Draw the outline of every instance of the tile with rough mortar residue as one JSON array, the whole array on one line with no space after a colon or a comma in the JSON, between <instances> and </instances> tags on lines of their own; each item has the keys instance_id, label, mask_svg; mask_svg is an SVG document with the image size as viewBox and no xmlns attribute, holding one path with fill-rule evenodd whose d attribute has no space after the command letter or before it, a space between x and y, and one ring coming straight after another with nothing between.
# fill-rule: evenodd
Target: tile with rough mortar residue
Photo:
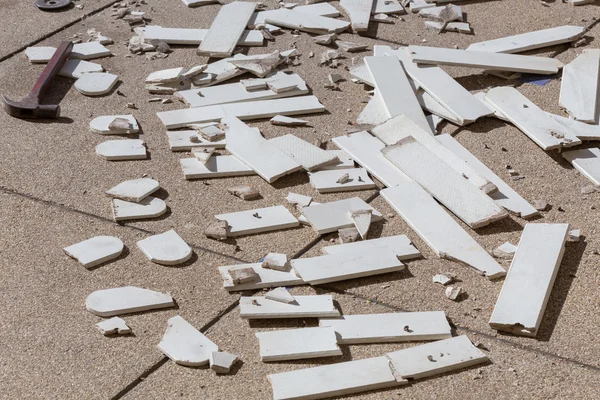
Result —
<instances>
[{"instance_id":1,"label":"tile with rough mortar residue","mask_svg":"<svg viewBox=\"0 0 600 400\"><path fill-rule=\"evenodd\" d=\"M375 222L383 219L383 216L376 210L364 201L356 196L352 198L316 205L307 206L302 209L302 214L312 226L317 233L322 234L333 232L343 228L354 227L354 223L350 215L350 210L361 209L369 209L373 211L372 217L372 221Z\"/></svg>"},{"instance_id":2,"label":"tile with rough mortar residue","mask_svg":"<svg viewBox=\"0 0 600 400\"><path fill-rule=\"evenodd\" d=\"M215 215L215 219L227 221L230 227L228 233L228 237L233 237L263 233L271 231L287 229L299 226L299 221L290 213L286 207L280 205L270 207Z\"/></svg>"},{"instance_id":3,"label":"tile with rough mortar residue","mask_svg":"<svg viewBox=\"0 0 600 400\"><path fill-rule=\"evenodd\" d=\"M154 39L163 41L168 44L187 45L200 45L209 29L166 28L159 26L144 26L133 30L146 41L154 40ZM245 30L242 34L237 44L239 46L246 46L251 47L258 46L262 46L264 42L264 38L261 32L257 30Z\"/></svg>"},{"instance_id":4,"label":"tile with rough mortar residue","mask_svg":"<svg viewBox=\"0 0 600 400\"><path fill-rule=\"evenodd\" d=\"M338 343L343 344L383 343L392 342L442 340L452 337L451 328L443 311L432 311L428 312L404 312L377 314L345 315L337 319L319 319L319 327L332 327L339 336Z\"/></svg>"},{"instance_id":5,"label":"tile with rough mortar residue","mask_svg":"<svg viewBox=\"0 0 600 400\"><path fill-rule=\"evenodd\" d=\"M76 80L74 86L77 91L86 96L101 96L111 91L118 81L118 76L109 73L99 72L89 73L83 74L80 78Z\"/></svg>"},{"instance_id":6,"label":"tile with rough mortar residue","mask_svg":"<svg viewBox=\"0 0 600 400\"><path fill-rule=\"evenodd\" d=\"M88 311L95 315L103 317L108 317L170 307L175 305L171 295L133 286L127 286L122 287L93 291L86 299L86 307Z\"/></svg>"},{"instance_id":7,"label":"tile with rough mortar residue","mask_svg":"<svg viewBox=\"0 0 600 400\"><path fill-rule=\"evenodd\" d=\"M166 131L170 149L175 152L180 151L189 151L194 148L211 147L218 149L224 149L226 145L225 139L215 142L211 142L199 136L198 131L194 130L184 130L180 131Z\"/></svg>"},{"instance_id":8,"label":"tile with rough mortar residue","mask_svg":"<svg viewBox=\"0 0 600 400\"><path fill-rule=\"evenodd\" d=\"M91 268L117 258L120 256L124 248L123 242L118 238L110 236L97 236L91 238L64 248L63 251L69 256L75 259L79 262L86 268Z\"/></svg>"},{"instance_id":9,"label":"tile with rough mortar residue","mask_svg":"<svg viewBox=\"0 0 600 400\"><path fill-rule=\"evenodd\" d=\"M333 164L338 160L336 156L292 134L287 134L287 135L276 137L268 140L268 142L301 165L306 171L313 171L329 164Z\"/></svg>"},{"instance_id":10,"label":"tile with rough mortar residue","mask_svg":"<svg viewBox=\"0 0 600 400\"><path fill-rule=\"evenodd\" d=\"M384 156L417 182L456 215L472 228L483 227L500 219L508 217L508 213L484 193L466 180L446 163L412 137L408 137L399 141L396 145L388 147L382 150Z\"/></svg>"},{"instance_id":11,"label":"tile with rough mortar residue","mask_svg":"<svg viewBox=\"0 0 600 400\"><path fill-rule=\"evenodd\" d=\"M329 193L350 191L374 189L377 187L368 175L367 171L362 168L350 168L348 169L337 169L316 171L309 173L310 183L319 193ZM338 182L339 178L345 174L348 174L350 179L343 183Z\"/></svg>"},{"instance_id":12,"label":"tile with rough mortar residue","mask_svg":"<svg viewBox=\"0 0 600 400\"><path fill-rule=\"evenodd\" d=\"M305 283L302 279L295 274L295 271L288 268L285 271L272 269L263 268L261 263L256 263L252 264L244 264L224 266L217 267L223 279L225 289L231 292L285 286L301 285ZM234 284L229 269L252 268L258 277L256 281L238 284Z\"/></svg>"},{"instance_id":13,"label":"tile with rough mortar residue","mask_svg":"<svg viewBox=\"0 0 600 400\"><path fill-rule=\"evenodd\" d=\"M566 151L562 153L563 158L567 160L571 164L582 174L593 183L596 185L600 185L600 148L589 148L585 149L582 149Z\"/></svg>"},{"instance_id":14,"label":"tile with rough mortar residue","mask_svg":"<svg viewBox=\"0 0 600 400\"><path fill-rule=\"evenodd\" d=\"M588 49L564 67L562 75L559 105L567 110L570 116L575 120L594 124L598 124L598 103L600 71L600 50L596 49Z\"/></svg>"},{"instance_id":15,"label":"tile with rough mortar residue","mask_svg":"<svg viewBox=\"0 0 600 400\"><path fill-rule=\"evenodd\" d=\"M407 260L421 257L420 252L414 247L409 239L406 235L396 235L398 236L383 237L375 239L366 240L349 243L326 246L322 247L321 251L325 254L338 254L348 252L352 252L367 251L371 248L385 246L390 248L396 255L399 260Z\"/></svg>"},{"instance_id":16,"label":"tile with rough mortar residue","mask_svg":"<svg viewBox=\"0 0 600 400\"><path fill-rule=\"evenodd\" d=\"M507 273L428 193L415 182L408 182L392 188L384 189L380 193L383 198L427 244L439 257L461 262L475 269L490 279L495 279L503 276Z\"/></svg>"},{"instance_id":17,"label":"tile with rough mortar residue","mask_svg":"<svg viewBox=\"0 0 600 400\"><path fill-rule=\"evenodd\" d=\"M279 287L269 291L265 295L265 299L272 300L288 304L297 304L294 296L284 287Z\"/></svg>"},{"instance_id":18,"label":"tile with rough mortar residue","mask_svg":"<svg viewBox=\"0 0 600 400\"><path fill-rule=\"evenodd\" d=\"M150 178L138 178L140 179L127 180L113 187L105 192L109 197L117 198L128 201L137 202L142 200L159 189L160 185L158 181Z\"/></svg>"},{"instance_id":19,"label":"tile with rough mortar residue","mask_svg":"<svg viewBox=\"0 0 600 400\"><path fill-rule=\"evenodd\" d=\"M524 229L508 273L497 300L489 322L490 326L496 330L505 331L518 335L535 337L540 326L565 250L565 244L569 231L569 224L528 223Z\"/></svg>"},{"instance_id":20,"label":"tile with rough mortar residue","mask_svg":"<svg viewBox=\"0 0 600 400\"><path fill-rule=\"evenodd\" d=\"M353 32L367 31L373 6L374 0L340 0L339 5L347 14L351 21L351 27Z\"/></svg>"},{"instance_id":21,"label":"tile with rough mortar residue","mask_svg":"<svg viewBox=\"0 0 600 400\"><path fill-rule=\"evenodd\" d=\"M105 336L112 335L123 335L130 334L132 331L130 327L126 324L125 320L118 317L113 317L96 324L97 329Z\"/></svg>"},{"instance_id":22,"label":"tile with rough mortar residue","mask_svg":"<svg viewBox=\"0 0 600 400\"><path fill-rule=\"evenodd\" d=\"M309 295L305 296L295 296L297 304L288 304L266 299L260 296L248 297L240 297L240 317L243 319L261 319L284 318L305 318L338 317L340 314L333 304L333 299L331 295Z\"/></svg>"},{"instance_id":23,"label":"tile with rough mortar residue","mask_svg":"<svg viewBox=\"0 0 600 400\"><path fill-rule=\"evenodd\" d=\"M167 205L162 199L149 196L139 202L131 202L118 199L112 199L113 219L116 221L133 220L153 218L159 217L167 211Z\"/></svg>"},{"instance_id":24,"label":"tile with rough mortar residue","mask_svg":"<svg viewBox=\"0 0 600 400\"><path fill-rule=\"evenodd\" d=\"M196 158L184 158L179 160L184 174L185 179L189 180L198 179L204 179L228 177L239 176L247 176L256 174L252 169L243 163L234 156L230 155L212 155L205 164L201 162Z\"/></svg>"},{"instance_id":25,"label":"tile with rough mortar residue","mask_svg":"<svg viewBox=\"0 0 600 400\"><path fill-rule=\"evenodd\" d=\"M146 148L143 140L137 139L124 139L120 140L108 140L96 146L96 154L109 161L116 161L135 160L146 159L147 157Z\"/></svg>"},{"instance_id":26,"label":"tile with rough mortar residue","mask_svg":"<svg viewBox=\"0 0 600 400\"><path fill-rule=\"evenodd\" d=\"M68 78L75 79L81 78L82 74L91 73L103 72L104 68L99 64L94 63L83 60L67 60L63 66L60 70L58 75Z\"/></svg>"},{"instance_id":27,"label":"tile with rough mortar residue","mask_svg":"<svg viewBox=\"0 0 600 400\"><path fill-rule=\"evenodd\" d=\"M137 246L146 256L151 261L155 263L168 266L182 264L191 258L193 253L189 245L173 230L170 230L161 234L154 235L137 242Z\"/></svg>"},{"instance_id":28,"label":"tile with rough mortar residue","mask_svg":"<svg viewBox=\"0 0 600 400\"><path fill-rule=\"evenodd\" d=\"M286 254L278 253L268 253L262 260L262 267L264 268L282 271L286 271L289 269L290 265Z\"/></svg>"},{"instance_id":29,"label":"tile with rough mortar residue","mask_svg":"<svg viewBox=\"0 0 600 400\"><path fill-rule=\"evenodd\" d=\"M180 79L181 75L184 71L184 67L177 67L175 68L167 69L163 70L155 71L149 74L145 81L146 84L167 83L174 82Z\"/></svg>"},{"instance_id":30,"label":"tile with rough mortar residue","mask_svg":"<svg viewBox=\"0 0 600 400\"><path fill-rule=\"evenodd\" d=\"M184 366L195 367L206 365L208 364L212 352L218 351L218 346L183 318L179 315L169 319L167 328L163 337L158 346L158 347L165 355L176 363Z\"/></svg>"},{"instance_id":31,"label":"tile with rough mortar residue","mask_svg":"<svg viewBox=\"0 0 600 400\"><path fill-rule=\"evenodd\" d=\"M135 133L139 132L139 127L137 121L133 115L117 115L99 116L90 121L89 127L92 132L99 133L104 135L108 135L119 134L117 135ZM116 118L128 120L130 127L126 129L111 129L110 125Z\"/></svg>"},{"instance_id":32,"label":"tile with rough mortar residue","mask_svg":"<svg viewBox=\"0 0 600 400\"><path fill-rule=\"evenodd\" d=\"M307 328L293 329L261 332L254 333L259 341L261 361L266 362L293 360L337 356L341 356L342 352L337 343L336 333L333 328L325 327L311 327Z\"/></svg>"}]
</instances>

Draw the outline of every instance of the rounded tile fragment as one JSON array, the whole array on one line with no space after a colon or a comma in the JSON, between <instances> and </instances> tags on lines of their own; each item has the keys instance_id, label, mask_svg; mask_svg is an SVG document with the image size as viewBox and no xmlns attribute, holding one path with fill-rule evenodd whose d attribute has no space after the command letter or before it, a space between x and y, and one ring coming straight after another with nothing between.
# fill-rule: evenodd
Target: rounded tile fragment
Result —
<instances>
[{"instance_id":1,"label":"rounded tile fragment","mask_svg":"<svg viewBox=\"0 0 600 400\"><path fill-rule=\"evenodd\" d=\"M85 73L75 83L76 90L85 95L90 96L99 96L107 93L114 87L118 80L118 76L108 73Z\"/></svg>"},{"instance_id":2,"label":"rounded tile fragment","mask_svg":"<svg viewBox=\"0 0 600 400\"><path fill-rule=\"evenodd\" d=\"M117 199L112 199L113 215L113 219L116 221L131 220L155 218L164 214L167 210L166 203L161 199L149 196L138 203L130 202Z\"/></svg>"},{"instance_id":3,"label":"rounded tile fragment","mask_svg":"<svg viewBox=\"0 0 600 400\"><path fill-rule=\"evenodd\" d=\"M124 246L121 240L118 238L110 236L97 236L75 244L74 244L63 249L67 255L79 261L84 267L89 268L96 266L119 257L123 250Z\"/></svg>"},{"instance_id":4,"label":"rounded tile fragment","mask_svg":"<svg viewBox=\"0 0 600 400\"><path fill-rule=\"evenodd\" d=\"M138 248L147 256L149 260L158 264L167 265L175 265L183 263L190 259L192 255L192 249L173 229L161 234L151 236L137 242Z\"/></svg>"},{"instance_id":5,"label":"rounded tile fragment","mask_svg":"<svg viewBox=\"0 0 600 400\"><path fill-rule=\"evenodd\" d=\"M147 158L146 148L143 140L135 139L126 139L122 140L112 140L106 141L96 146L96 153L100 156L110 161L137 160Z\"/></svg>"},{"instance_id":6,"label":"rounded tile fragment","mask_svg":"<svg viewBox=\"0 0 600 400\"><path fill-rule=\"evenodd\" d=\"M90 129L91 131L105 135L122 134L136 133L139 132L139 128L137 120L131 115L110 115L108 116L100 116L93 119L90 123ZM130 125L127 129L118 129L112 124L116 119L123 119L128 121Z\"/></svg>"},{"instance_id":7,"label":"rounded tile fragment","mask_svg":"<svg viewBox=\"0 0 600 400\"><path fill-rule=\"evenodd\" d=\"M208 364L212 352L218 351L218 346L180 316L176 316L168 320L168 326L164 335L161 341L158 345L159 349L168 357L176 363L181 365L194 367Z\"/></svg>"},{"instance_id":8,"label":"rounded tile fragment","mask_svg":"<svg viewBox=\"0 0 600 400\"><path fill-rule=\"evenodd\" d=\"M171 307L175 305L171 296L167 294L137 287L129 286L95 291L86 297L86 306L87 310L96 315L103 317L109 317L131 313L145 311L155 309Z\"/></svg>"},{"instance_id":9,"label":"rounded tile fragment","mask_svg":"<svg viewBox=\"0 0 600 400\"><path fill-rule=\"evenodd\" d=\"M133 202L139 202L160 188L159 182L150 178L141 178L139 179L127 180L106 191L106 194L111 197Z\"/></svg>"}]
</instances>

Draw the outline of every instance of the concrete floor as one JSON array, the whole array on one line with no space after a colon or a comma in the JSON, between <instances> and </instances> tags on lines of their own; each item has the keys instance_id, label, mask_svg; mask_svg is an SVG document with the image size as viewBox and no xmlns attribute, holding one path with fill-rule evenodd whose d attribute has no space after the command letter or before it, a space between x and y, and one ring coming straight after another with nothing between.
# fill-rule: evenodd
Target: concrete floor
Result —
<instances>
[{"instance_id":1,"label":"concrete floor","mask_svg":"<svg viewBox=\"0 0 600 400\"><path fill-rule=\"evenodd\" d=\"M272 396L267 374L328 363L377 356L412 344L346 346L342 357L266 364L260 361L255 331L315 325L315 320L249 322L239 319L236 296L224 291L216 266L256 261L268 252L282 252L294 257L313 256L336 235L321 237L307 227L219 242L207 239L201 232L217 213L283 204L288 191L307 194L322 202L359 195L387 218L373 227L372 237L407 234L423 254L402 272L320 286L292 288L293 294L332 293L343 313L444 310L459 334L466 334L489 349L489 365L425 380L405 387L357 395L352 399L440 398L453 399L508 398L597 398L597 383L600 377L600 305L597 294L600 281L600 241L598 227L599 194L582 195L580 189L590 183L555 152L544 152L513 126L489 117L462 129L447 124L444 128L501 177L508 179L507 163L526 178L509 184L528 200L546 199L552 206L537 222L567 222L583 231L585 241L567 243L566 251L537 340L495 333L487 323L503 281L490 282L467 267L438 258L374 190L341 194L316 195L304 173L296 173L270 185L258 177L185 182L178 161L189 153L171 153L157 111L181 108L182 104L150 104L142 81L152 71L180 66L190 67L207 61L195 55L195 47L176 46L167 59L149 61L139 55L129 57L124 42L132 36L128 24L111 17L110 0L81 0L84 10L74 8L55 14L43 13L28 3L0 1L0 18L11 22L0 27L3 44L0 54L0 91L15 100L26 95L44 66L29 64L22 50L29 45L55 45L93 27L116 41L110 48L115 56L95 61L120 77L118 89L98 98L85 97L72 88L73 81L59 77L47 101L61 101L62 119L53 123L17 120L0 112L0 316L0 393L2 398L135 398L268 399ZM373 24L365 36L341 34L343 40L396 46L406 44L467 48L469 43L566 24L587 26L600 11L595 5L572 7L557 1L546 7L536 0L472 1L460 2L475 34L437 33L425 29L422 18L407 14L393 25ZM370 51L352 55L336 71L345 76L338 92L323 88L331 69L318 66L318 57L327 48L313 44L309 33L294 37L287 30L266 47L249 49L250 55L298 47L301 65L287 69L301 75L329 112L305 117L314 128L274 128L266 121L251 122L268 137L291 133L309 141L340 136L361 111L368 96L364 87L351 82L345 68ZM84 309L85 296L96 289L133 285L171 293L177 302L177 308L125 316L135 335L113 338L103 337L93 325L101 320ZM165 358L156 346L165 331L167 319L179 313L224 350L241 355L242 361L231 375L217 376L209 369L180 367ZM145 175L157 179L163 188L158 194L170 206L167 216L154 220L117 224L111 220L110 202L103 192L121 181ZM139 137L147 143L151 157L146 161L108 162L95 155L94 147L107 139L88 130L89 121L95 116L132 112L143 127ZM488 77L476 70L445 68L467 88L476 91L499 85L512 85L545 110L558 114L559 78L543 86ZM148 13L154 24L166 27L208 28L219 9L219 4L190 9L178 0L149 0L139 9ZM180 267L165 267L150 263L135 246L139 239L174 228L195 249L194 259ZM61 248L96 235L120 236L128 250L117 260L89 271L65 255ZM525 220L514 217L470 233L488 250L508 241L517 245ZM456 273L468 295L462 302L450 302L430 277L447 270ZM226 194L226 188L243 183L255 186L264 198L249 203ZM569 62L583 50L562 45L535 52ZM599 26L588 33L590 48L598 47ZM128 102L136 103L140 110L126 109ZM275 0L265 1L273 9Z\"/></svg>"}]
</instances>

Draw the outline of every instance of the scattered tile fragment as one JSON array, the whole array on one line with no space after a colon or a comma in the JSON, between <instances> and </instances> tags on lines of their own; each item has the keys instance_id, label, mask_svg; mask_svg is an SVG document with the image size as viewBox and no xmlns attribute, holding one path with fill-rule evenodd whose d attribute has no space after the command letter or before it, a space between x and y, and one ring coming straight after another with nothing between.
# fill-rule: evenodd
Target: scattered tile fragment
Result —
<instances>
[{"instance_id":1,"label":"scattered tile fragment","mask_svg":"<svg viewBox=\"0 0 600 400\"><path fill-rule=\"evenodd\" d=\"M286 254L278 253L268 253L264 258L262 264L262 268L271 269L281 271L289 271L289 264L288 259Z\"/></svg>"},{"instance_id":2,"label":"scattered tile fragment","mask_svg":"<svg viewBox=\"0 0 600 400\"><path fill-rule=\"evenodd\" d=\"M345 228L338 230L339 239L342 244L348 243L352 243L358 241L361 237L359 231L354 227L350 227L352 228Z\"/></svg>"},{"instance_id":3,"label":"scattered tile fragment","mask_svg":"<svg viewBox=\"0 0 600 400\"><path fill-rule=\"evenodd\" d=\"M579 229L574 229L569 232L569 238L573 241L575 242L579 242L581 239L581 230Z\"/></svg>"},{"instance_id":4,"label":"scattered tile fragment","mask_svg":"<svg viewBox=\"0 0 600 400\"><path fill-rule=\"evenodd\" d=\"M216 373L223 374L229 373L234 364L239 360L239 356L226 352L213 351L210 355L209 362L210 368L216 372Z\"/></svg>"},{"instance_id":5,"label":"scattered tile fragment","mask_svg":"<svg viewBox=\"0 0 600 400\"><path fill-rule=\"evenodd\" d=\"M96 146L96 154L110 161L138 160L147 158L146 148L143 140L135 139L127 139L125 140L112 140L106 141Z\"/></svg>"},{"instance_id":6,"label":"scattered tile fragment","mask_svg":"<svg viewBox=\"0 0 600 400\"><path fill-rule=\"evenodd\" d=\"M99 73L104 71L104 69L101 65L83 60L67 60L61 69L58 75L65 77L73 79L77 79L87 73Z\"/></svg>"},{"instance_id":7,"label":"scattered tile fragment","mask_svg":"<svg viewBox=\"0 0 600 400\"><path fill-rule=\"evenodd\" d=\"M213 154L215 150L215 148L209 147L197 147L199 148L194 148L192 149L192 153L196 158L199 161L203 164L206 164Z\"/></svg>"},{"instance_id":8,"label":"scattered tile fragment","mask_svg":"<svg viewBox=\"0 0 600 400\"><path fill-rule=\"evenodd\" d=\"M518 247L508 242L506 242L494 249L493 249L492 253L494 257L499 258L501 258L512 259Z\"/></svg>"},{"instance_id":9,"label":"scattered tile fragment","mask_svg":"<svg viewBox=\"0 0 600 400\"><path fill-rule=\"evenodd\" d=\"M181 365L193 367L202 366L208 364L212 353L218 351L218 346L200 332L192 325L180 316L176 316L168 319L168 326L164 335L158 347L164 354L176 363Z\"/></svg>"},{"instance_id":10,"label":"scattered tile fragment","mask_svg":"<svg viewBox=\"0 0 600 400\"><path fill-rule=\"evenodd\" d=\"M354 209L350 211L350 216L353 221L355 226L359 233L362 239L365 240L367 236L372 220L373 209Z\"/></svg>"},{"instance_id":11,"label":"scattered tile fragment","mask_svg":"<svg viewBox=\"0 0 600 400\"><path fill-rule=\"evenodd\" d=\"M447 298L454 301L458 301L457 300L463 291L461 287L459 286L449 286L448 288L447 286L445 293Z\"/></svg>"},{"instance_id":12,"label":"scattered tile fragment","mask_svg":"<svg viewBox=\"0 0 600 400\"><path fill-rule=\"evenodd\" d=\"M215 126L209 126L201 128L199 132L201 137L210 142L220 141L221 140L225 139L225 132L221 129Z\"/></svg>"},{"instance_id":13,"label":"scattered tile fragment","mask_svg":"<svg viewBox=\"0 0 600 400\"><path fill-rule=\"evenodd\" d=\"M138 247L148 258L152 262L163 265L176 265L181 264L189 260L192 256L192 249L174 230L170 230L164 233L151 236L136 243Z\"/></svg>"},{"instance_id":14,"label":"scattered tile fragment","mask_svg":"<svg viewBox=\"0 0 600 400\"><path fill-rule=\"evenodd\" d=\"M159 182L150 178L138 178L140 179L127 180L113 187L105 192L110 197L117 198L128 201L139 202L160 188Z\"/></svg>"},{"instance_id":15,"label":"scattered tile fragment","mask_svg":"<svg viewBox=\"0 0 600 400\"><path fill-rule=\"evenodd\" d=\"M265 294L265 298L267 299L276 301L288 304L297 304L297 303L293 295L290 294L288 290L283 287L279 287L272 290Z\"/></svg>"},{"instance_id":16,"label":"scattered tile fragment","mask_svg":"<svg viewBox=\"0 0 600 400\"><path fill-rule=\"evenodd\" d=\"M131 115L111 115L107 116L99 116L90 121L90 131L106 135L119 134L127 134L139 132L139 127L136 119Z\"/></svg>"},{"instance_id":17,"label":"scattered tile fragment","mask_svg":"<svg viewBox=\"0 0 600 400\"><path fill-rule=\"evenodd\" d=\"M308 121L303 120L284 116L278 115L269 120L272 125L287 126L306 126L308 125Z\"/></svg>"},{"instance_id":18,"label":"scattered tile fragment","mask_svg":"<svg viewBox=\"0 0 600 400\"><path fill-rule=\"evenodd\" d=\"M86 297L86 306L87 310L96 315L103 317L108 317L163 308L171 307L175 305L171 295L146 289L130 286L95 291Z\"/></svg>"},{"instance_id":19,"label":"scattered tile fragment","mask_svg":"<svg viewBox=\"0 0 600 400\"><path fill-rule=\"evenodd\" d=\"M230 268L228 271L234 285L237 285L256 281L258 279L258 275L253 268L248 267L238 268Z\"/></svg>"},{"instance_id":20,"label":"scattered tile fragment","mask_svg":"<svg viewBox=\"0 0 600 400\"><path fill-rule=\"evenodd\" d=\"M96 324L96 326L101 333L106 336L113 335L123 335L130 334L132 331L130 327L126 324L125 320L118 317L113 317Z\"/></svg>"},{"instance_id":21,"label":"scattered tile fragment","mask_svg":"<svg viewBox=\"0 0 600 400\"><path fill-rule=\"evenodd\" d=\"M44 47L40 46L38 47L27 47L25 51L25 55L26 55L30 63L47 63L52 57L56 51L56 47Z\"/></svg>"},{"instance_id":22,"label":"scattered tile fragment","mask_svg":"<svg viewBox=\"0 0 600 400\"><path fill-rule=\"evenodd\" d=\"M449 284L454 280L454 276L453 275L448 273L443 273L445 274L436 274L432 279L434 283L438 283L441 284L445 286Z\"/></svg>"},{"instance_id":23,"label":"scattered tile fragment","mask_svg":"<svg viewBox=\"0 0 600 400\"><path fill-rule=\"evenodd\" d=\"M364 51L368 49L368 45L345 41L337 40L336 39L335 43L339 49L343 50L347 52L359 52Z\"/></svg>"},{"instance_id":24,"label":"scattered tile fragment","mask_svg":"<svg viewBox=\"0 0 600 400\"><path fill-rule=\"evenodd\" d=\"M122 241L118 238L110 236L97 236L75 244L74 244L63 249L66 254L80 262L85 268L91 268L117 258L121 255L124 247Z\"/></svg>"},{"instance_id":25,"label":"scattered tile fragment","mask_svg":"<svg viewBox=\"0 0 600 400\"><path fill-rule=\"evenodd\" d=\"M342 352L337 343L336 333L332 327L311 327L306 328L261 332L256 333L260 347L260 355L263 362L304 359L332 356L341 356Z\"/></svg>"},{"instance_id":26,"label":"scattered tile fragment","mask_svg":"<svg viewBox=\"0 0 600 400\"><path fill-rule=\"evenodd\" d=\"M154 84L167 83L174 82L179 80L184 71L184 67L178 67L180 68L175 68L157 71L151 73L145 80L145 84Z\"/></svg>"},{"instance_id":27,"label":"scattered tile fragment","mask_svg":"<svg viewBox=\"0 0 600 400\"><path fill-rule=\"evenodd\" d=\"M167 210L166 203L161 199L149 196L136 203L115 199L112 200L113 218L116 221L156 218L164 214Z\"/></svg>"},{"instance_id":28,"label":"scattered tile fragment","mask_svg":"<svg viewBox=\"0 0 600 400\"><path fill-rule=\"evenodd\" d=\"M222 220L218 220L210 223L208 227L205 229L204 233L208 238L212 238L218 240L225 240L229 237L227 235L229 227L227 221Z\"/></svg>"},{"instance_id":29,"label":"scattered tile fragment","mask_svg":"<svg viewBox=\"0 0 600 400\"><path fill-rule=\"evenodd\" d=\"M117 82L119 76L108 73L96 72L94 73L88 73L84 74L76 81L74 85L77 91L87 96L99 96L110 92Z\"/></svg>"},{"instance_id":30,"label":"scattered tile fragment","mask_svg":"<svg viewBox=\"0 0 600 400\"><path fill-rule=\"evenodd\" d=\"M200 74L201 73L207 68L208 64L202 64L193 67L189 69L185 72L181 74L182 77L187 78L193 77Z\"/></svg>"},{"instance_id":31,"label":"scattered tile fragment","mask_svg":"<svg viewBox=\"0 0 600 400\"><path fill-rule=\"evenodd\" d=\"M286 198L289 204L295 204L298 208L306 207L310 205L312 200L312 197L289 192Z\"/></svg>"},{"instance_id":32,"label":"scattered tile fragment","mask_svg":"<svg viewBox=\"0 0 600 400\"><path fill-rule=\"evenodd\" d=\"M261 195L256 189L246 185L237 186L226 189L229 193L244 200L251 200L259 198Z\"/></svg>"},{"instance_id":33,"label":"scattered tile fragment","mask_svg":"<svg viewBox=\"0 0 600 400\"><path fill-rule=\"evenodd\" d=\"M549 205L547 201L538 199L533 201L534 208L539 211L545 211L548 209Z\"/></svg>"},{"instance_id":34,"label":"scattered tile fragment","mask_svg":"<svg viewBox=\"0 0 600 400\"><path fill-rule=\"evenodd\" d=\"M326 34L313 37L313 41L318 44L324 45L328 45L333 43L337 38L337 36L334 32L330 34Z\"/></svg>"}]
</instances>

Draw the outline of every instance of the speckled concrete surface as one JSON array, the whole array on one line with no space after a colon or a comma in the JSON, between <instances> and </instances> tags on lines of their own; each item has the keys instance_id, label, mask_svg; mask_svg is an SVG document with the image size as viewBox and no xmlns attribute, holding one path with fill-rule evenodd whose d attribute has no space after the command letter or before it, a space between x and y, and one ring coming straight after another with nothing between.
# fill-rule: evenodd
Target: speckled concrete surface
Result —
<instances>
[{"instance_id":1,"label":"speckled concrete surface","mask_svg":"<svg viewBox=\"0 0 600 400\"><path fill-rule=\"evenodd\" d=\"M283 204L288 191L309 195L321 203L356 196L366 199L387 218L372 227L371 237L407 234L424 256L408 262L403 272L321 286L293 288L293 293L333 293L344 313L444 310L459 333L480 341L489 349L491 364L475 369L426 380L406 387L351 397L368 399L410 398L595 398L600 366L598 283L599 284L598 194L582 195L580 189L590 183L555 152L544 152L513 126L489 117L461 129L448 124L442 127L527 199L545 199L553 206L535 222L568 222L586 236L582 243L569 242L537 340L498 334L486 324L503 281L491 282L465 266L438 258L374 190L320 195L310 185L305 173L295 173L270 185L258 177L185 181L178 160L191 154L171 152L156 111L182 108L181 103L166 104L149 103L143 80L152 71L180 66L190 67L207 61L195 54L195 47L174 46L169 58L149 61L142 56L130 55L123 43L133 35L127 23L112 18L108 8L49 37L36 45L55 45L93 27L115 40L112 57L94 60L121 78L117 88L105 96L90 99L75 91L70 80L59 77L47 102L61 100L62 118L56 123L21 121L0 113L2 140L0 147L0 253L1 337L8 339L0 352L0 387L9 398L246 398L267 399L272 397L266 374L330 362L372 357L407 345L371 345L346 347L343 358L264 364L259 359L255 331L315 324L315 320L246 322L233 307L238 297L225 292L216 266L255 261L271 251L306 257L315 255L337 235L320 238L309 226L220 242L204 238L203 231L215 214ZM373 24L364 36L342 33L341 40L396 46L406 44L466 48L470 43L565 24L585 26L599 13L597 6L574 7L553 1L546 7L536 0L474 1L460 2L475 34L437 33L425 29L422 18L407 14L393 25ZM266 121L250 122L268 138L291 133L309 141L329 139L342 134L364 107L368 88L352 83L346 69L371 51L348 55L336 70L317 65L320 54L329 48L314 44L309 33L294 37L288 30L263 47L248 49L249 55L298 47L301 65L285 69L302 75L328 112L300 117L310 122L310 128L273 127ZM101 319L84 310L85 297L93 290L130 284L172 293L179 308L126 316L136 336L105 339L93 326ZM179 313L197 328L210 327L206 334L226 351L242 355L242 362L231 376L215 376L211 370L180 367L165 359L156 347L166 327L166 319ZM26 21L2 25L3 47L0 58L111 2L80 0L84 7L49 16L10 3L0 4L0 17L6 21ZM170 211L161 219L114 224L111 220L110 200L102 192L120 182L145 175L158 180L163 188L157 195L166 200ZM133 113L143 130L136 136L146 141L151 156L145 161L107 162L94 153L95 146L108 138L89 131L89 121L98 115ZM499 85L513 85L543 109L558 114L559 78L544 86L494 78L466 68L444 68L469 90L476 91ZM180 269L151 264L135 247L136 240L173 228L193 247L197 256ZM89 272L62 252L63 247L99 234L111 234L124 239L129 255ZM149 0L142 8L157 26L208 29L220 5L189 9L178 0ZM0 63L0 92L16 99L25 96L44 66L29 64L22 51ZM471 233L488 251L506 241L517 244L525 221L515 216ZM458 303L445 298L442 287L431 282L432 275L447 271L456 273L468 295ZM227 194L226 188L244 183L257 187L263 198L247 202ZM569 62L584 49L561 45L533 52ZM345 77L338 92L324 88L328 73L336 71ZM588 32L588 47L597 48L599 26ZM525 180L509 181L506 164L525 176ZM137 104L138 110L127 109L129 102ZM275 0L265 1L273 9Z\"/></svg>"}]
</instances>

